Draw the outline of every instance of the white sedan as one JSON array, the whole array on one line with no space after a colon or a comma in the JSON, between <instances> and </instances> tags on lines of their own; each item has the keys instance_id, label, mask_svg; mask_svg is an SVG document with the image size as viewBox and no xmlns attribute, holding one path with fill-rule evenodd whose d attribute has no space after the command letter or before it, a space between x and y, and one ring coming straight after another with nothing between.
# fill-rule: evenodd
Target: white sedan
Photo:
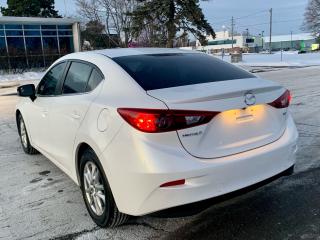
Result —
<instances>
[{"instance_id":1,"label":"white sedan","mask_svg":"<svg viewBox=\"0 0 320 240\"><path fill-rule=\"evenodd\" d=\"M59 59L51 66L36 88L32 85L25 85L18 88L18 94L22 97L16 108L16 119L23 149L28 154L41 153L57 165L80 186L87 209L93 219L99 226L110 227L124 223L130 215L138 216L223 195L255 184L279 174L292 172L295 161L298 134L292 117L288 109L291 98L290 92L277 83L259 78L243 70L216 58L202 53L172 49L112 49L90 52L70 54Z\"/></svg>"}]
</instances>

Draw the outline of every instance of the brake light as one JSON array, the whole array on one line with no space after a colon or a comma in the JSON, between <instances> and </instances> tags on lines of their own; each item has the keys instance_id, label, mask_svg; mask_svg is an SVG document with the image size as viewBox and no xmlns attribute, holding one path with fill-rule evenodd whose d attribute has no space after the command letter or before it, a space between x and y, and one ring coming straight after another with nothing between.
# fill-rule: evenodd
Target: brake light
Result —
<instances>
[{"instance_id":1,"label":"brake light","mask_svg":"<svg viewBox=\"0 0 320 240\"><path fill-rule=\"evenodd\" d=\"M188 128L201 125L210 122L212 118L220 112L195 111L175 110L149 109L123 108L119 108L118 112L123 118L127 122L136 129L143 132L152 133L165 132Z\"/></svg>"},{"instance_id":2,"label":"brake light","mask_svg":"<svg viewBox=\"0 0 320 240\"><path fill-rule=\"evenodd\" d=\"M290 103L292 99L292 98L291 94L289 90L286 90L280 97L271 103L268 104L274 107L279 109L281 108L285 108L289 107Z\"/></svg>"}]
</instances>

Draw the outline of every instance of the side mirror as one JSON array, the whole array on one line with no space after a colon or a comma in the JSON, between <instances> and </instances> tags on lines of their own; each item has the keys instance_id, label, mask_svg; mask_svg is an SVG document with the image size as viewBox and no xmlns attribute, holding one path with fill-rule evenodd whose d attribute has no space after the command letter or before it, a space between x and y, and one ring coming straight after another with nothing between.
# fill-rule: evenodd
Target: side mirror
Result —
<instances>
[{"instance_id":1,"label":"side mirror","mask_svg":"<svg viewBox=\"0 0 320 240\"><path fill-rule=\"evenodd\" d=\"M33 84L26 84L28 85L24 85L17 88L17 90L18 96L23 97L30 97L30 98L33 102L36 98L35 92L36 94L35 85Z\"/></svg>"}]
</instances>

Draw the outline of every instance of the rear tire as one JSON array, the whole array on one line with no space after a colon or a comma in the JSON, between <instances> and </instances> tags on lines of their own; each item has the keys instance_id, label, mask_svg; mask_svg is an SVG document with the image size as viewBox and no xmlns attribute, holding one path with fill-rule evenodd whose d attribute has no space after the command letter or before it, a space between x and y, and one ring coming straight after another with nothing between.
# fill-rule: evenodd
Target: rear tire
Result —
<instances>
[{"instance_id":1,"label":"rear tire","mask_svg":"<svg viewBox=\"0 0 320 240\"><path fill-rule=\"evenodd\" d=\"M85 150L80 159L80 172L81 188L84 201L87 209L94 222L101 227L115 227L125 223L129 218L129 216L120 212L117 207L115 202L109 185L98 158L92 149Z\"/></svg>"},{"instance_id":2,"label":"rear tire","mask_svg":"<svg viewBox=\"0 0 320 240\"><path fill-rule=\"evenodd\" d=\"M34 149L30 143L30 142L28 134L25 123L21 114L19 114L17 119L17 123L18 129L19 134L22 147L25 153L31 155L37 154L39 153L35 148Z\"/></svg>"}]
</instances>

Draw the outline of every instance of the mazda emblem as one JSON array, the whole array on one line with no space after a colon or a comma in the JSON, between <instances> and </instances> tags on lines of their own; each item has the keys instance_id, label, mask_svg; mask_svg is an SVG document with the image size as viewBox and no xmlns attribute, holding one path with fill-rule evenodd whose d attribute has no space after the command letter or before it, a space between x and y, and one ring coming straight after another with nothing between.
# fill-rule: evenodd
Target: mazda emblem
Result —
<instances>
[{"instance_id":1,"label":"mazda emblem","mask_svg":"<svg viewBox=\"0 0 320 240\"><path fill-rule=\"evenodd\" d=\"M254 94L250 92L249 92L244 95L245 99L245 103L249 106L251 106L255 104L256 102L256 98Z\"/></svg>"}]
</instances>

